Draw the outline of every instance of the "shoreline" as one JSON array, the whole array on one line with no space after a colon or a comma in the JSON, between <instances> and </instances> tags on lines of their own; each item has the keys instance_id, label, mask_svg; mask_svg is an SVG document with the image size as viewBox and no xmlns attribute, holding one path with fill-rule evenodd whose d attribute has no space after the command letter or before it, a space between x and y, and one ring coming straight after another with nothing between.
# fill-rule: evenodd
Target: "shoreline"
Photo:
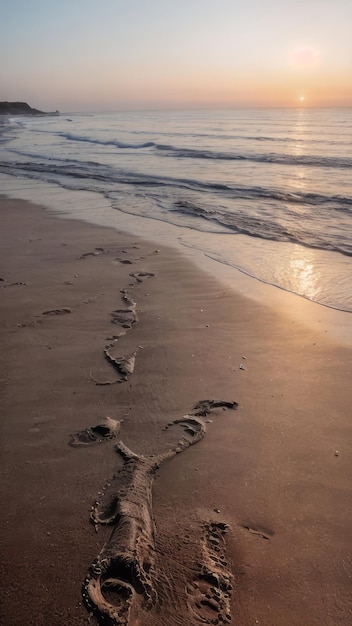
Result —
<instances>
[{"instance_id":1,"label":"shoreline","mask_svg":"<svg viewBox=\"0 0 352 626\"><path fill-rule=\"evenodd\" d=\"M213 278L176 251L112 229L76 220L59 219L50 211L20 201L0 199L2 243L2 327L1 382L4 409L2 483L6 504L4 508L4 565L8 587L2 589L3 618L9 626L27 623L44 624L50 614L53 626L84 624L88 616L79 593L89 567L109 538L109 527L95 533L88 514L99 492L121 464L110 442L76 451L67 444L71 435L90 428L107 416L122 422L119 437L134 451L147 455L165 452L178 442L166 437L163 427L193 411L196 403L205 398L239 402L238 410L211 414L204 440L162 465L153 486L153 509L157 530L153 569L154 583L161 601L158 613L141 605L134 609L145 626L200 623L194 612L210 623L223 609L202 604L202 580L196 564L215 558L211 546L218 545L233 579L230 606L233 624L349 623L351 617L349 531L351 520L349 509L351 460L348 455L351 351L297 320L293 333L292 321L274 304L265 307ZM114 358L127 359L136 352L134 370L122 384L96 385L94 381L114 380L117 371L103 356L108 342L122 331ZM112 322L112 313L127 309L121 289L135 305L138 322L127 328ZM226 537L214 535L218 523L228 525Z\"/></svg>"},{"instance_id":2,"label":"shoreline","mask_svg":"<svg viewBox=\"0 0 352 626\"><path fill-rule=\"evenodd\" d=\"M168 223L124 213L112 208L110 202L97 193L75 190L66 190L58 186L52 187L47 184L31 182L35 186L30 189L6 191L7 196L36 204L45 208L60 219L79 220L98 226L112 228L127 235L144 238L158 246L161 241L198 266L201 271L206 271L225 286L230 287L233 291L265 306L280 311L293 323L302 323L343 346L352 347L352 313L333 308L316 302L278 286L267 283L211 256L207 251L187 243L187 229ZM237 240L241 240L242 235L236 235Z\"/></svg>"}]
</instances>

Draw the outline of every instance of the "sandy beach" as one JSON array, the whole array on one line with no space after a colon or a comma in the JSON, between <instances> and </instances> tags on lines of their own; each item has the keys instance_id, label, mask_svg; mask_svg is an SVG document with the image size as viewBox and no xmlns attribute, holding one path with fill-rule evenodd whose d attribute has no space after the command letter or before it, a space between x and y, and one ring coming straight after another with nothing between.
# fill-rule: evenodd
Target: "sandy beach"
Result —
<instances>
[{"instance_id":1,"label":"sandy beach","mask_svg":"<svg viewBox=\"0 0 352 626\"><path fill-rule=\"evenodd\" d=\"M0 379L2 412L1 429L2 548L1 623L7 626L69 626L99 623L139 626L191 626L215 624L278 626L347 625L352 623L351 484L351 350L312 327L236 293L173 250L109 229L73 220L59 219L45 209L20 200L0 199L1 268L0 272L1 324Z\"/></svg>"}]
</instances>

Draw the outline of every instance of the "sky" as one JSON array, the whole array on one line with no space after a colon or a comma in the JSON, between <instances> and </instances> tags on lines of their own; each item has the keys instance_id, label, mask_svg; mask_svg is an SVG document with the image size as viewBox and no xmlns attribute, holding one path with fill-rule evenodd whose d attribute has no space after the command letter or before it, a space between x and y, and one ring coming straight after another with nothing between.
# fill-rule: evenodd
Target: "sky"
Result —
<instances>
[{"instance_id":1,"label":"sky","mask_svg":"<svg viewBox=\"0 0 352 626\"><path fill-rule=\"evenodd\" d=\"M30 105L44 110L77 111L111 111L124 109L268 106L352 106L352 0L10 0L0 0L0 100L27 101Z\"/></svg>"}]
</instances>

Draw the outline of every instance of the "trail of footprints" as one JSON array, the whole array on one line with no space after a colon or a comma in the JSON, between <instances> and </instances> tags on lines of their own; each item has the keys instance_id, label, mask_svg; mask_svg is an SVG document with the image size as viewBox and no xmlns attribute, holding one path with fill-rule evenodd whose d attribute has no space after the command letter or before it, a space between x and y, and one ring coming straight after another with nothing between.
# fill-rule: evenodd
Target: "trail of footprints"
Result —
<instances>
[{"instance_id":1,"label":"trail of footprints","mask_svg":"<svg viewBox=\"0 0 352 626\"><path fill-rule=\"evenodd\" d=\"M237 403L218 400L204 400L197 403L192 412L168 424L165 430L177 425L182 427L184 434L173 448L164 453L146 456L133 452L121 440L115 444L114 449L123 459L124 464L103 488L91 512L91 520L97 529L99 524L112 526L112 530L108 540L90 567L82 589L83 600L88 611L95 616L99 624L106 624L110 626L131 626L135 623L134 616L139 612L156 608L158 604L157 577L154 571L155 551L155 527L152 509L152 485L154 477L162 462L175 456L201 440L206 435L206 424L203 418L216 409L237 409ZM195 578L187 587L187 605L191 624L225 624L231 622L230 601L232 586L232 576L227 566L225 554L225 534L228 528L223 522L203 523L201 531L201 560L197 565ZM113 356L112 351L119 339L138 323L137 306L126 289L121 291L124 307L111 312L111 322L123 328L122 332L109 338L110 342L104 349L105 358L119 374L119 378L113 381L98 381L91 376L95 383L101 385L126 381L133 372L137 352L121 357ZM121 422L106 417L98 424L72 435L69 442L72 447L87 447L118 438ZM149 272L133 272L129 275L138 283L155 275ZM106 251L97 247L94 252L82 254L81 259L91 256L98 256ZM117 259L126 265L129 259Z\"/></svg>"},{"instance_id":2,"label":"trail of footprints","mask_svg":"<svg viewBox=\"0 0 352 626\"><path fill-rule=\"evenodd\" d=\"M199 565L198 577L187 587L188 605L190 611L201 624L227 624L231 622L231 607L230 603L232 588L232 575L228 567L225 552L226 548L225 541L225 534L228 529L228 525L221 522L213 522L203 524L202 547L202 561Z\"/></svg>"},{"instance_id":3,"label":"trail of footprints","mask_svg":"<svg viewBox=\"0 0 352 626\"><path fill-rule=\"evenodd\" d=\"M130 354L122 356L114 356L112 352L120 338L125 335L127 331L131 330L138 322L137 305L130 296L127 288L120 291L122 295L122 299L125 304L125 308L120 308L111 312L111 322L119 326L124 330L110 339L110 343L106 345L103 352L106 360L110 363L118 374L118 378L113 380L97 380L91 373L90 378L98 385L108 385L125 382L134 370L136 357L138 350ZM154 273L142 271L130 273L130 276L134 278L136 282L141 283L147 278L154 277Z\"/></svg>"}]
</instances>

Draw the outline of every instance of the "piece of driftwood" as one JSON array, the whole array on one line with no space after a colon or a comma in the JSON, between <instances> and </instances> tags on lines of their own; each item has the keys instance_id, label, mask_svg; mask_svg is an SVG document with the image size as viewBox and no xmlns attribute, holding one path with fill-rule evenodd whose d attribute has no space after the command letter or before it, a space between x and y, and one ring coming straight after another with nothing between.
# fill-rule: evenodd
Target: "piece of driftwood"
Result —
<instances>
[{"instance_id":1,"label":"piece of driftwood","mask_svg":"<svg viewBox=\"0 0 352 626\"><path fill-rule=\"evenodd\" d=\"M215 408L237 408L237 403L208 400L197 403L194 412L170 423L165 429L177 424L183 427L185 434L174 448L163 454L148 456L136 454L121 441L116 444L115 449L123 458L125 464L107 485L103 499L92 509L91 518L94 524L112 524L113 528L110 537L98 556L92 564L83 586L83 598L89 611L93 612L100 624L127 626L130 622L130 613L136 601L149 608L157 603L157 594L153 582L153 568L155 548L155 528L152 511L152 485L154 477L162 462L175 456L201 440L206 434L206 425L203 417Z\"/></svg>"}]
</instances>

